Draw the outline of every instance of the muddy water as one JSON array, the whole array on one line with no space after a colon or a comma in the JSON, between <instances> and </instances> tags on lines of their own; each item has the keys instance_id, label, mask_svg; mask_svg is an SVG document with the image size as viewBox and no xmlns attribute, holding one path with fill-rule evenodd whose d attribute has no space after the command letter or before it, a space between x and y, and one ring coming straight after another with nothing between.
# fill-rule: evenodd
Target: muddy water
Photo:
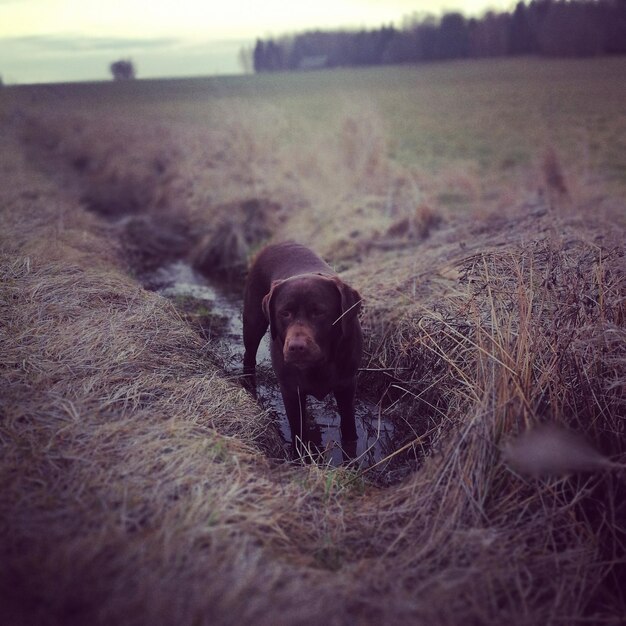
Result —
<instances>
[{"instance_id":1,"label":"muddy water","mask_svg":"<svg viewBox=\"0 0 626 626\"><path fill-rule=\"evenodd\" d=\"M176 261L141 277L146 287L172 299L184 314L216 349L225 372L228 376L237 377L241 374L243 354L242 325L242 293L208 279L183 261ZM391 423L386 421L375 404L360 395L356 403L358 442L356 463L362 468L370 467L393 452L393 429ZM276 417L286 448L290 448L290 432L280 392L272 369L269 348L269 333L261 341L257 357L257 399L262 408L271 411ZM342 464L343 456L340 447L340 423L333 396L329 395L323 402L308 397L307 406L314 432L319 436L328 462L335 466Z\"/></svg>"}]
</instances>

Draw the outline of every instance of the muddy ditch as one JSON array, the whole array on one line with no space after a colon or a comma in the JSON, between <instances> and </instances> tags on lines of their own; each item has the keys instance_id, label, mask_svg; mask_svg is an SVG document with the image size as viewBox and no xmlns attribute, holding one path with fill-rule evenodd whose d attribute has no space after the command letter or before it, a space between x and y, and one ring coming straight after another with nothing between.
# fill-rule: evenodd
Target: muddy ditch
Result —
<instances>
[{"instance_id":1,"label":"muddy ditch","mask_svg":"<svg viewBox=\"0 0 626 626\"><path fill-rule=\"evenodd\" d=\"M170 175L149 154L142 160L143 168L129 167L119 176L119 168L107 167L107 151L101 167L92 167L82 157L85 147L79 131L77 140L61 142L68 129L31 122L23 138L26 148L42 170L61 181L65 187L75 188L77 197L85 209L98 215L122 244L130 271L145 287L171 300L182 316L207 343L211 360L221 368L227 378L239 381L242 370L243 348L241 315L244 278L248 259L263 241L267 241L287 216L283 206L266 198L248 198L192 212L179 195ZM405 444L417 437L414 428L404 417L412 410L411 402L390 396L390 377L366 367L358 383L356 404L358 440L357 457L350 463L354 468L367 469L369 478L382 485L396 482L418 467L421 461L416 452ZM322 401L310 397L307 402L311 437L324 452L324 460L333 466L343 465L344 461L340 445L340 424L333 395ZM284 444L284 460L291 459L290 431L282 400L272 368L267 335L261 344L257 359L257 400L261 408L273 415ZM119 158L128 156L123 150Z\"/></svg>"},{"instance_id":2,"label":"muddy ditch","mask_svg":"<svg viewBox=\"0 0 626 626\"><path fill-rule=\"evenodd\" d=\"M242 323L242 292L241 285L208 277L193 267L185 260L177 260L143 273L139 277L145 287L170 299L189 323L211 346L211 351L227 377L237 380L241 374L243 354ZM378 403L360 393L356 403L358 440L356 466L363 469L372 467L393 453L396 448L393 422L385 416ZM290 453L290 432L280 392L272 369L269 348L269 334L262 339L257 358L257 400L261 407L274 415L283 440L286 458ZM321 402L309 397L307 402L313 440L325 450L325 460L335 467L344 463L340 446L340 423L333 396L329 396ZM393 469L383 464L376 467L380 480ZM390 480L392 475L386 475L386 480Z\"/></svg>"},{"instance_id":3,"label":"muddy ditch","mask_svg":"<svg viewBox=\"0 0 626 626\"><path fill-rule=\"evenodd\" d=\"M132 272L145 288L171 300L183 318L207 343L209 357L229 379L240 383L243 359L242 318L243 289L247 259L267 236L267 223L283 209L275 203L261 199L247 199L216 208L211 225L199 225L183 214L169 215L160 211L120 217L104 216L122 242ZM358 441L356 458L349 462L352 468L366 470L370 479L381 485L389 485L397 482L420 465L423 455L406 443L416 440L415 424L408 423L406 416L415 413L415 403L411 396L394 391L389 372L377 372L376 368L365 366L359 376L356 406ZM331 394L321 402L309 396L307 402L310 439L323 451L323 461L335 467L345 464L340 444L340 422L334 398ZM261 343L257 357L257 403L273 416L283 442L284 460L292 460L290 431L281 396L271 364L268 334Z\"/></svg>"},{"instance_id":4,"label":"muddy ditch","mask_svg":"<svg viewBox=\"0 0 626 626\"><path fill-rule=\"evenodd\" d=\"M261 241L268 239L267 222L282 209L276 203L262 199L247 199L216 208L211 226L191 225L191 220L182 214L172 216L150 213L120 217L107 216L121 240L136 278L148 289L170 299L187 322L207 342L210 358L230 380L240 382L243 360L243 289L247 260ZM400 454L393 454L416 435L400 416L407 406L388 394L389 376L368 371L357 387L356 409L358 441L356 458L349 462L353 468L367 469L371 478L380 484L393 484L414 469L420 463L412 449ZM334 397L330 394L321 402L310 396L307 401L309 437L323 453L323 461L335 467L345 463L340 445L340 424ZM271 364L268 334L261 343L257 357L257 401L262 409L273 415L283 440L284 459L291 459L291 435L280 392ZM376 390L366 394L365 388Z\"/></svg>"},{"instance_id":5,"label":"muddy ditch","mask_svg":"<svg viewBox=\"0 0 626 626\"><path fill-rule=\"evenodd\" d=\"M135 276L145 287L171 300L185 320L206 341L211 360L233 381L240 382L243 356L242 321L243 288L247 259L266 237L265 224L282 209L275 203L260 199L246 199L215 211L213 223L199 236L197 223L193 229L183 215L170 217L147 213L114 219L114 226L124 245ZM353 467L368 471L368 476L381 485L392 484L419 467L422 455L406 444L416 438L415 425L409 424L405 416L415 412L414 399L392 390L389 372L378 372L364 360L364 367L359 377L356 407L358 436L357 457L351 463ZM324 461L336 467L344 463L340 442L340 422L334 398L331 394L321 402L308 397L309 436L323 452ZM283 441L284 459L291 459L290 431L281 396L271 364L267 334L257 355L257 400L261 408L273 416Z\"/></svg>"}]
</instances>

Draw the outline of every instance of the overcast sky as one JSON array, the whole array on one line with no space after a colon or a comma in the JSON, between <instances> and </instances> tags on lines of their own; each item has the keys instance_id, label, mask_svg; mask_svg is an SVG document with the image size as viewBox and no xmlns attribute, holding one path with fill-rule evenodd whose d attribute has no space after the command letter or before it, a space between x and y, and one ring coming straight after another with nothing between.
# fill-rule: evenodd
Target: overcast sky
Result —
<instances>
[{"instance_id":1,"label":"overcast sky","mask_svg":"<svg viewBox=\"0 0 626 626\"><path fill-rule=\"evenodd\" d=\"M439 14L443 11L459 10L468 15L479 15L489 8L508 9L514 3L510 0L314 0L308 2L277 0L83 0L0 0L0 73L5 83L25 83L107 79L109 62L121 57L134 59L139 77L184 76L239 73L238 52L243 46L252 44L256 37L274 36L314 28L373 27L391 23L400 25L403 18L415 12Z\"/></svg>"}]
</instances>

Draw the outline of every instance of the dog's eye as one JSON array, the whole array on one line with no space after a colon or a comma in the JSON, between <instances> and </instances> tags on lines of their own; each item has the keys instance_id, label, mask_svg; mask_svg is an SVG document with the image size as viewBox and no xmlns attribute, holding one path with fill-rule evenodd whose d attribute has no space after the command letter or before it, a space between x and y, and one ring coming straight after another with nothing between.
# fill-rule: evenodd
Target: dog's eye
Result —
<instances>
[{"instance_id":1,"label":"dog's eye","mask_svg":"<svg viewBox=\"0 0 626 626\"><path fill-rule=\"evenodd\" d=\"M315 318L319 318L324 316L326 312L324 310L320 309L313 309L311 312L311 316Z\"/></svg>"},{"instance_id":2,"label":"dog's eye","mask_svg":"<svg viewBox=\"0 0 626 626\"><path fill-rule=\"evenodd\" d=\"M284 309L279 312L280 316L286 319L290 318L292 314L291 315L291 311Z\"/></svg>"}]
</instances>

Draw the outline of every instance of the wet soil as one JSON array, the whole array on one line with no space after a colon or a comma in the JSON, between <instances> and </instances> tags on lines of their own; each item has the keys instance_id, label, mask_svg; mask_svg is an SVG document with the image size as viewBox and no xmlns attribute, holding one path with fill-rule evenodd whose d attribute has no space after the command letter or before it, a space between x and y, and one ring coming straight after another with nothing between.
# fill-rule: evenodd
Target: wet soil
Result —
<instances>
[{"instance_id":1,"label":"wet soil","mask_svg":"<svg viewBox=\"0 0 626 626\"><path fill-rule=\"evenodd\" d=\"M146 287L172 300L186 320L211 344L212 350L225 373L230 377L238 379L242 371L243 349L242 328L242 289L210 279L185 262L179 260L162 266L153 271L145 273L140 277ZM356 402L357 426L358 435L357 456L352 463L362 469L371 467L395 451L393 425L376 403L367 399L361 390ZM325 461L336 467L345 462L340 445L340 422L333 395L329 395L324 401L318 401L310 396L307 401L309 424L313 439L321 440ZM271 412L275 417L284 441L286 456L290 447L290 432L280 392L272 369L269 348L269 334L265 335L259 347L257 358L257 400L262 408Z\"/></svg>"}]
</instances>

